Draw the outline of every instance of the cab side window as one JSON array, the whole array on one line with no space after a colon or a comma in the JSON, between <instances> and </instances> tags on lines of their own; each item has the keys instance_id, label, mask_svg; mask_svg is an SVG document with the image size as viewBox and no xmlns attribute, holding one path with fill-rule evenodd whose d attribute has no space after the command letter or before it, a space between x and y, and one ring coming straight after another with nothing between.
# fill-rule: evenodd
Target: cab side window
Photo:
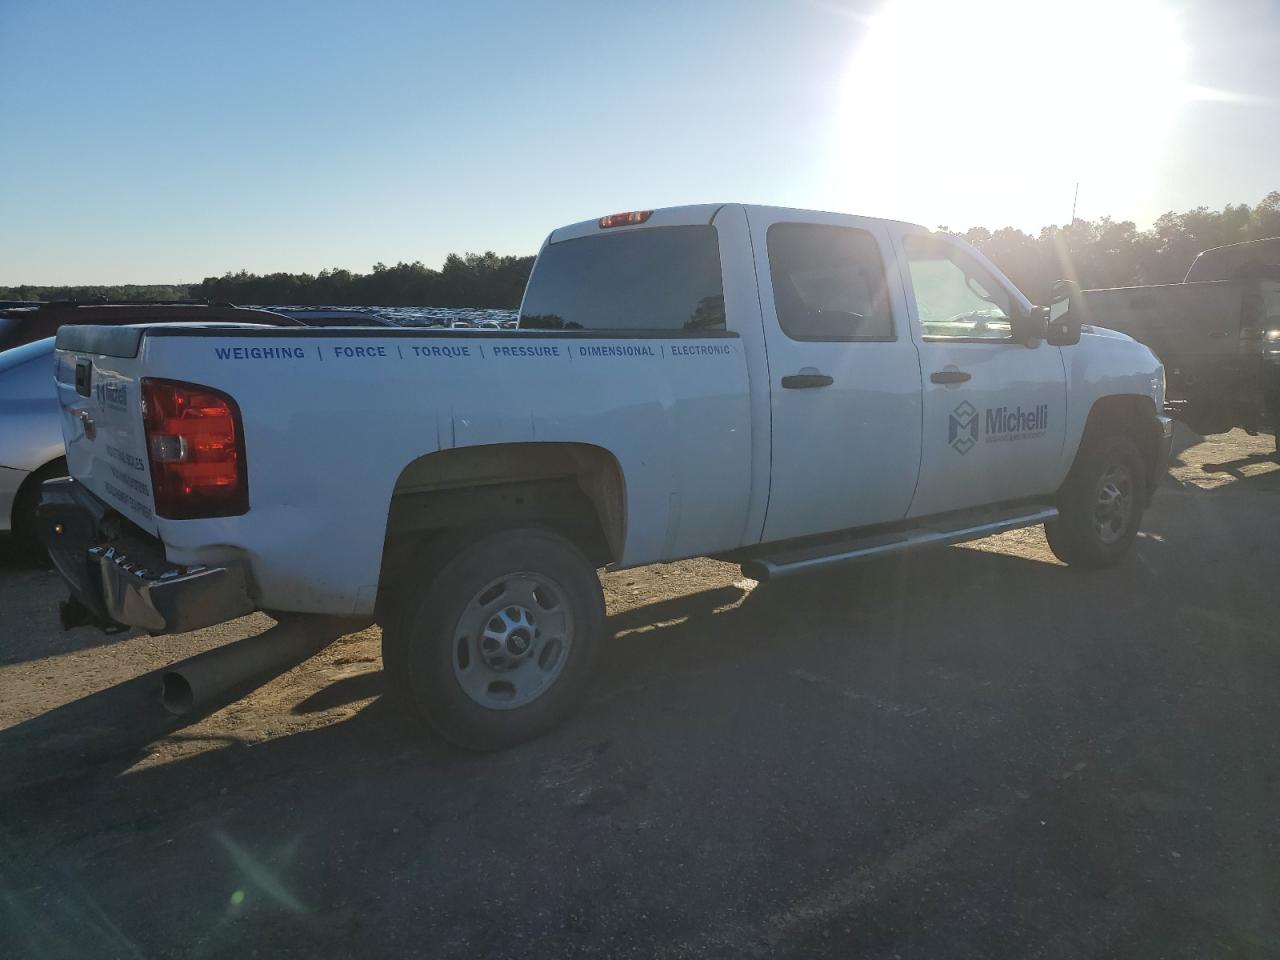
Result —
<instances>
[{"instance_id":1,"label":"cab side window","mask_svg":"<svg viewBox=\"0 0 1280 960\"><path fill-rule=\"evenodd\" d=\"M987 268L961 249L932 237L909 235L904 238L909 273L925 339L1008 340L1012 337L1009 296Z\"/></svg>"},{"instance_id":2,"label":"cab side window","mask_svg":"<svg viewBox=\"0 0 1280 960\"><path fill-rule=\"evenodd\" d=\"M888 298L884 266L877 243L869 232L856 228L815 224L775 223L767 231L767 248L776 309L781 328L790 339L814 341L894 340L894 328Z\"/></svg>"}]
</instances>

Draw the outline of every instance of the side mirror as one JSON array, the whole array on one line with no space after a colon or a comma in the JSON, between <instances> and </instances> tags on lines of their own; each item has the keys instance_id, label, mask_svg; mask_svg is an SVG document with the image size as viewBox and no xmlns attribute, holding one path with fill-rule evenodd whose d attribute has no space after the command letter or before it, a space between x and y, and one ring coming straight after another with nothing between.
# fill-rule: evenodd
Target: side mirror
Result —
<instances>
[{"instance_id":1,"label":"side mirror","mask_svg":"<svg viewBox=\"0 0 1280 960\"><path fill-rule=\"evenodd\" d=\"M1030 346L1035 346L1041 341L1047 339L1047 330L1050 320L1050 311L1048 307L1034 306L1027 312L1023 312L1016 304L1010 321L1012 337L1015 341Z\"/></svg>"},{"instance_id":2,"label":"side mirror","mask_svg":"<svg viewBox=\"0 0 1280 960\"><path fill-rule=\"evenodd\" d=\"M1049 317L1046 336L1047 343L1056 346L1068 346L1077 344L1080 340L1084 309L1082 292L1078 284L1069 280L1058 280L1053 285L1050 298Z\"/></svg>"}]
</instances>

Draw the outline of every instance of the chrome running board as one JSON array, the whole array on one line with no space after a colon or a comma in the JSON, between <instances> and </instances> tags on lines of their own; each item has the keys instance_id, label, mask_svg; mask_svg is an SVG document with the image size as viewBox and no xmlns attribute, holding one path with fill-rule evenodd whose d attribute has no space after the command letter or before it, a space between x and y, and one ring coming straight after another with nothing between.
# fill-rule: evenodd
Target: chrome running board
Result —
<instances>
[{"instance_id":1,"label":"chrome running board","mask_svg":"<svg viewBox=\"0 0 1280 960\"><path fill-rule=\"evenodd\" d=\"M928 547L948 545L978 539L1019 528L1040 524L1059 516L1055 507L1037 505L1029 509L1024 505L1018 513L996 515L971 512L961 515L922 521L920 526L897 531L781 551L775 554L766 554L743 561L741 567L745 576L762 582L825 567L880 558Z\"/></svg>"}]
</instances>

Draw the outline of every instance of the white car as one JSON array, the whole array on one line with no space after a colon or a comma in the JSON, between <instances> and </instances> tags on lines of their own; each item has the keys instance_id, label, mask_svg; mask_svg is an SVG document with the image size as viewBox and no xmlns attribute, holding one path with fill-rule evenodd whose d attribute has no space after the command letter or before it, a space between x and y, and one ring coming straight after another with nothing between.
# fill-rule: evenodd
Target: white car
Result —
<instances>
[{"instance_id":1,"label":"white car","mask_svg":"<svg viewBox=\"0 0 1280 960\"><path fill-rule=\"evenodd\" d=\"M260 609L368 617L382 622L386 675L429 725L457 744L490 749L531 737L562 716L583 693L605 628L598 566L628 567L707 554L736 561L758 581L1042 523L1055 554L1070 565L1103 566L1126 555L1170 451L1171 423L1164 415L1164 370L1150 349L1119 333L1081 329L1078 287L1060 287L1071 309L1059 320L1029 302L989 261L957 238L899 222L780 208L718 204L607 216L553 231L538 256L521 306L521 330L127 327L59 330L57 375L71 480L46 483L41 517L53 559L88 618L161 632L191 629Z\"/></svg>"},{"instance_id":2,"label":"white car","mask_svg":"<svg viewBox=\"0 0 1280 960\"><path fill-rule=\"evenodd\" d=\"M66 475L60 411L53 378L55 338L47 337L0 353L0 532L11 532L22 547L35 545L35 514L42 480Z\"/></svg>"}]
</instances>

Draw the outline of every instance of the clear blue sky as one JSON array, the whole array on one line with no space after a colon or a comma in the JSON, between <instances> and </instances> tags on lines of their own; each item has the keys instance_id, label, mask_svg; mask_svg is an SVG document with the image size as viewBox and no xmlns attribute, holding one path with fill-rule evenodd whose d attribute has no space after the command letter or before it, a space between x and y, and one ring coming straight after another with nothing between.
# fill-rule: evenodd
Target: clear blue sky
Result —
<instances>
[{"instance_id":1,"label":"clear blue sky","mask_svg":"<svg viewBox=\"0 0 1280 960\"><path fill-rule=\"evenodd\" d=\"M850 210L957 227L1014 224L1028 229L1069 217L1074 171L1083 170L1080 215L1110 214L1146 225L1164 210L1258 200L1280 183L1280 1L1139 0L1144 25L1154 3L1176 20L1187 49L1177 77L1187 90L1157 135L1141 131L1152 156L1136 166L1133 144L1116 145L1118 175L1110 176L1109 143L1093 143L1089 117L1107 104L1029 103L1027 90L1058 96L1043 77L1106 70L1102 52L1076 48L1107 31L1091 25L1064 50L1048 25L1073 16L1069 0L1045 3L1035 47L998 25L1001 0L945 5L984 13L929 45L929 0L888 0L904 8L895 41L868 25L886 4L842 0L536 3L220 0L113 3L0 0L0 283L188 282L231 269L306 271L418 259L436 266L449 251L534 252L549 228L616 210L719 199ZM1140 114L1152 90L1131 77L1106 95L1111 107ZM1089 151L1066 167L1039 167L1036 155L1069 141ZM1123 136L1123 114L1114 115L1101 140ZM1010 180L1010 167L1046 172Z\"/></svg>"}]
</instances>

